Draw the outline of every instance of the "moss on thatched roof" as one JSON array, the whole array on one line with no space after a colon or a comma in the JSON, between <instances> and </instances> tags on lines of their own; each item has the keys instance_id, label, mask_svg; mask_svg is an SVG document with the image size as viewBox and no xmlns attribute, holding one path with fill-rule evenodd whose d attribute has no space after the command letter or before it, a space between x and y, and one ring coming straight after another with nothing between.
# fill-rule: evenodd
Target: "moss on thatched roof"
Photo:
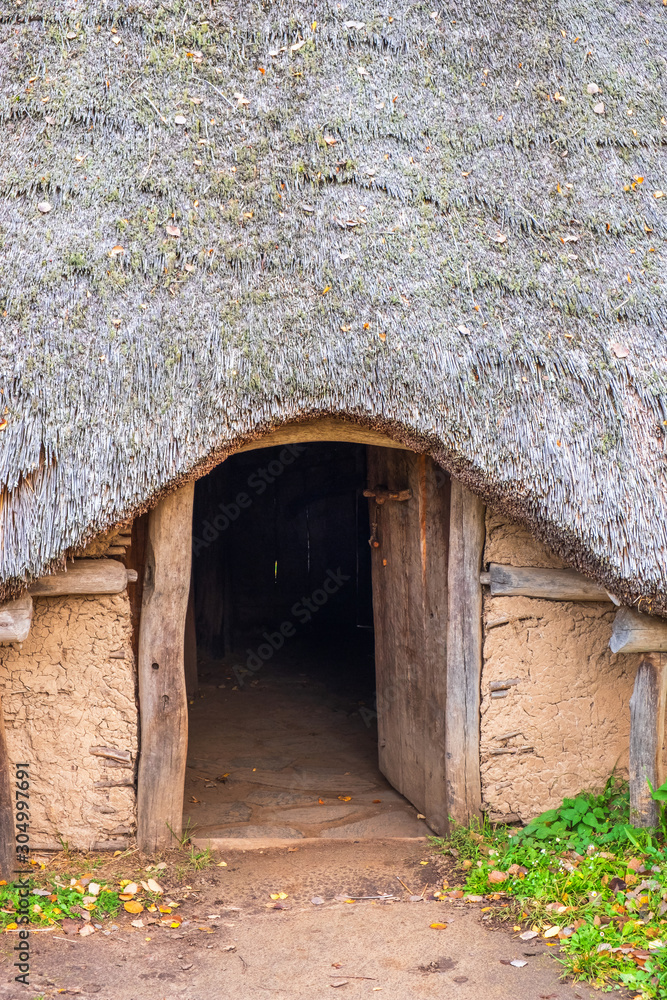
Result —
<instances>
[{"instance_id":1,"label":"moss on thatched roof","mask_svg":"<svg viewBox=\"0 0 667 1000\"><path fill-rule=\"evenodd\" d=\"M571 564L600 579L629 602L647 596L654 611L667 611L665 448L667 421L666 337L667 177L667 6L600 0L436 4L397 0L388 5L328 0L119 2L0 0L0 279L1 367L6 426L1 433L0 482L3 486L1 574L8 593L61 558L65 550L134 511L238 441L287 420L323 413L346 415L424 449L494 503L527 523Z\"/></svg>"}]
</instances>

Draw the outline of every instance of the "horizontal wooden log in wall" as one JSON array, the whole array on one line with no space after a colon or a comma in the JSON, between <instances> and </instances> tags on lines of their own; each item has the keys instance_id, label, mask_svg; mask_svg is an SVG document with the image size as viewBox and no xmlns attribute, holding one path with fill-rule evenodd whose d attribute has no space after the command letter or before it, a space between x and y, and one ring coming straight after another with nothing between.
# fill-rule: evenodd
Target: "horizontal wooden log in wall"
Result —
<instances>
[{"instance_id":1,"label":"horizontal wooden log in wall","mask_svg":"<svg viewBox=\"0 0 667 1000\"><path fill-rule=\"evenodd\" d=\"M101 558L99 559L77 559L68 564L67 569L39 579L29 587L29 594L34 596L87 595L121 593L129 582L134 582L137 578L137 570L129 570L118 560Z\"/></svg>"},{"instance_id":2,"label":"horizontal wooden log in wall","mask_svg":"<svg viewBox=\"0 0 667 1000\"><path fill-rule=\"evenodd\" d=\"M33 615L33 602L30 595L24 595L18 599L0 606L0 644L16 642L23 642L28 636Z\"/></svg>"},{"instance_id":3,"label":"horizontal wooden log in wall","mask_svg":"<svg viewBox=\"0 0 667 1000\"><path fill-rule=\"evenodd\" d=\"M621 608L615 616L611 639L609 645L613 653L621 652L625 653L636 652L667 652L667 621L662 619L641 613L629 608Z\"/></svg>"},{"instance_id":4,"label":"horizontal wooden log in wall","mask_svg":"<svg viewBox=\"0 0 667 1000\"><path fill-rule=\"evenodd\" d=\"M613 599L603 587L573 570L530 567L517 567L491 563L488 574L481 574L482 583L489 584L491 596L523 596L564 601L612 601Z\"/></svg>"}]
</instances>

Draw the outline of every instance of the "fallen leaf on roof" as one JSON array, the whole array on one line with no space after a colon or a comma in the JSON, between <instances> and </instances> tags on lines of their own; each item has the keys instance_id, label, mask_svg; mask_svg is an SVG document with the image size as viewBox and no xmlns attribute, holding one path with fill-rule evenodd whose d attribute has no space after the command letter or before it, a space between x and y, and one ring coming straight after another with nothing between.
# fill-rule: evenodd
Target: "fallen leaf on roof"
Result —
<instances>
[{"instance_id":1,"label":"fallen leaf on roof","mask_svg":"<svg viewBox=\"0 0 667 1000\"><path fill-rule=\"evenodd\" d=\"M306 39L301 39L300 41L294 44L289 49L293 52L299 51L306 43Z\"/></svg>"},{"instance_id":2,"label":"fallen leaf on roof","mask_svg":"<svg viewBox=\"0 0 667 1000\"><path fill-rule=\"evenodd\" d=\"M611 346L611 350L615 357L620 358L624 358L628 357L630 352L628 348L620 343L612 343Z\"/></svg>"},{"instance_id":3,"label":"fallen leaf on roof","mask_svg":"<svg viewBox=\"0 0 667 1000\"><path fill-rule=\"evenodd\" d=\"M653 194L654 198L659 199L665 197L665 193L661 190L658 190L653 192Z\"/></svg>"},{"instance_id":4,"label":"fallen leaf on roof","mask_svg":"<svg viewBox=\"0 0 667 1000\"><path fill-rule=\"evenodd\" d=\"M334 136L329 135L325 135L324 138L325 143L329 146L331 146L336 145L338 140L333 137Z\"/></svg>"},{"instance_id":5,"label":"fallen leaf on roof","mask_svg":"<svg viewBox=\"0 0 667 1000\"><path fill-rule=\"evenodd\" d=\"M236 92L234 96L237 101L237 105L240 107L242 106L246 106L250 104L250 100L245 97L242 93Z\"/></svg>"},{"instance_id":6,"label":"fallen leaf on roof","mask_svg":"<svg viewBox=\"0 0 667 1000\"><path fill-rule=\"evenodd\" d=\"M179 238L181 235L180 227L172 225L166 225L166 231L168 235L175 238Z\"/></svg>"}]
</instances>

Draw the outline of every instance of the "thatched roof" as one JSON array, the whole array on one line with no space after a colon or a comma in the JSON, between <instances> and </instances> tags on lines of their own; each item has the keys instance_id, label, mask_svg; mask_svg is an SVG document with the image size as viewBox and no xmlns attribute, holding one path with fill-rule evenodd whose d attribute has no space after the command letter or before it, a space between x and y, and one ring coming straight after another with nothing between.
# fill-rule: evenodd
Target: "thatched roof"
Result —
<instances>
[{"instance_id":1,"label":"thatched roof","mask_svg":"<svg viewBox=\"0 0 667 1000\"><path fill-rule=\"evenodd\" d=\"M666 329L667 177L667 6L602 0L370 4L355 0L222 0L211 5L193 1L0 0L0 117L2 128L0 199L0 343L6 426L1 433L2 543L0 574L9 593L90 536L131 513L238 441L287 420L322 413L346 415L426 450L488 499L524 521L566 559L631 602L647 596L654 611L667 611L665 448L667 426Z\"/></svg>"}]
</instances>

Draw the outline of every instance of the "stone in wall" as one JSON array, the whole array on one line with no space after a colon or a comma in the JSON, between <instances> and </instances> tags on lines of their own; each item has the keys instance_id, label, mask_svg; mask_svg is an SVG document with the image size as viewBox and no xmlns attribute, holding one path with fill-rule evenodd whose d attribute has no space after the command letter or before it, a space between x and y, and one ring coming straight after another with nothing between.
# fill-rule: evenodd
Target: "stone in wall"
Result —
<instances>
[{"instance_id":1,"label":"stone in wall","mask_svg":"<svg viewBox=\"0 0 667 1000\"><path fill-rule=\"evenodd\" d=\"M490 597L487 592L484 599L484 652L481 712L481 769L484 806L494 820L527 820L584 789L600 788L615 767L620 776L627 776L629 733L629 703L637 664L634 656L612 654L608 647L615 611L611 604L599 602L562 602L522 597ZM563 567L563 563L524 529L489 512L484 564L492 561L511 565ZM491 697L491 683L518 680L507 688L507 695Z\"/></svg>"},{"instance_id":2,"label":"stone in wall","mask_svg":"<svg viewBox=\"0 0 667 1000\"><path fill-rule=\"evenodd\" d=\"M57 848L61 840L78 849L124 846L135 831L134 763L126 768L89 752L91 747L111 747L130 752L133 763L137 753L138 715L135 693L136 679L131 640L130 609L128 595L47 597L34 599L34 618L28 639L22 644L0 647L0 680L10 762L28 762L31 778L31 847ZM116 787L94 787L99 782L113 783ZM124 652L124 659L109 655Z\"/></svg>"}]
</instances>

